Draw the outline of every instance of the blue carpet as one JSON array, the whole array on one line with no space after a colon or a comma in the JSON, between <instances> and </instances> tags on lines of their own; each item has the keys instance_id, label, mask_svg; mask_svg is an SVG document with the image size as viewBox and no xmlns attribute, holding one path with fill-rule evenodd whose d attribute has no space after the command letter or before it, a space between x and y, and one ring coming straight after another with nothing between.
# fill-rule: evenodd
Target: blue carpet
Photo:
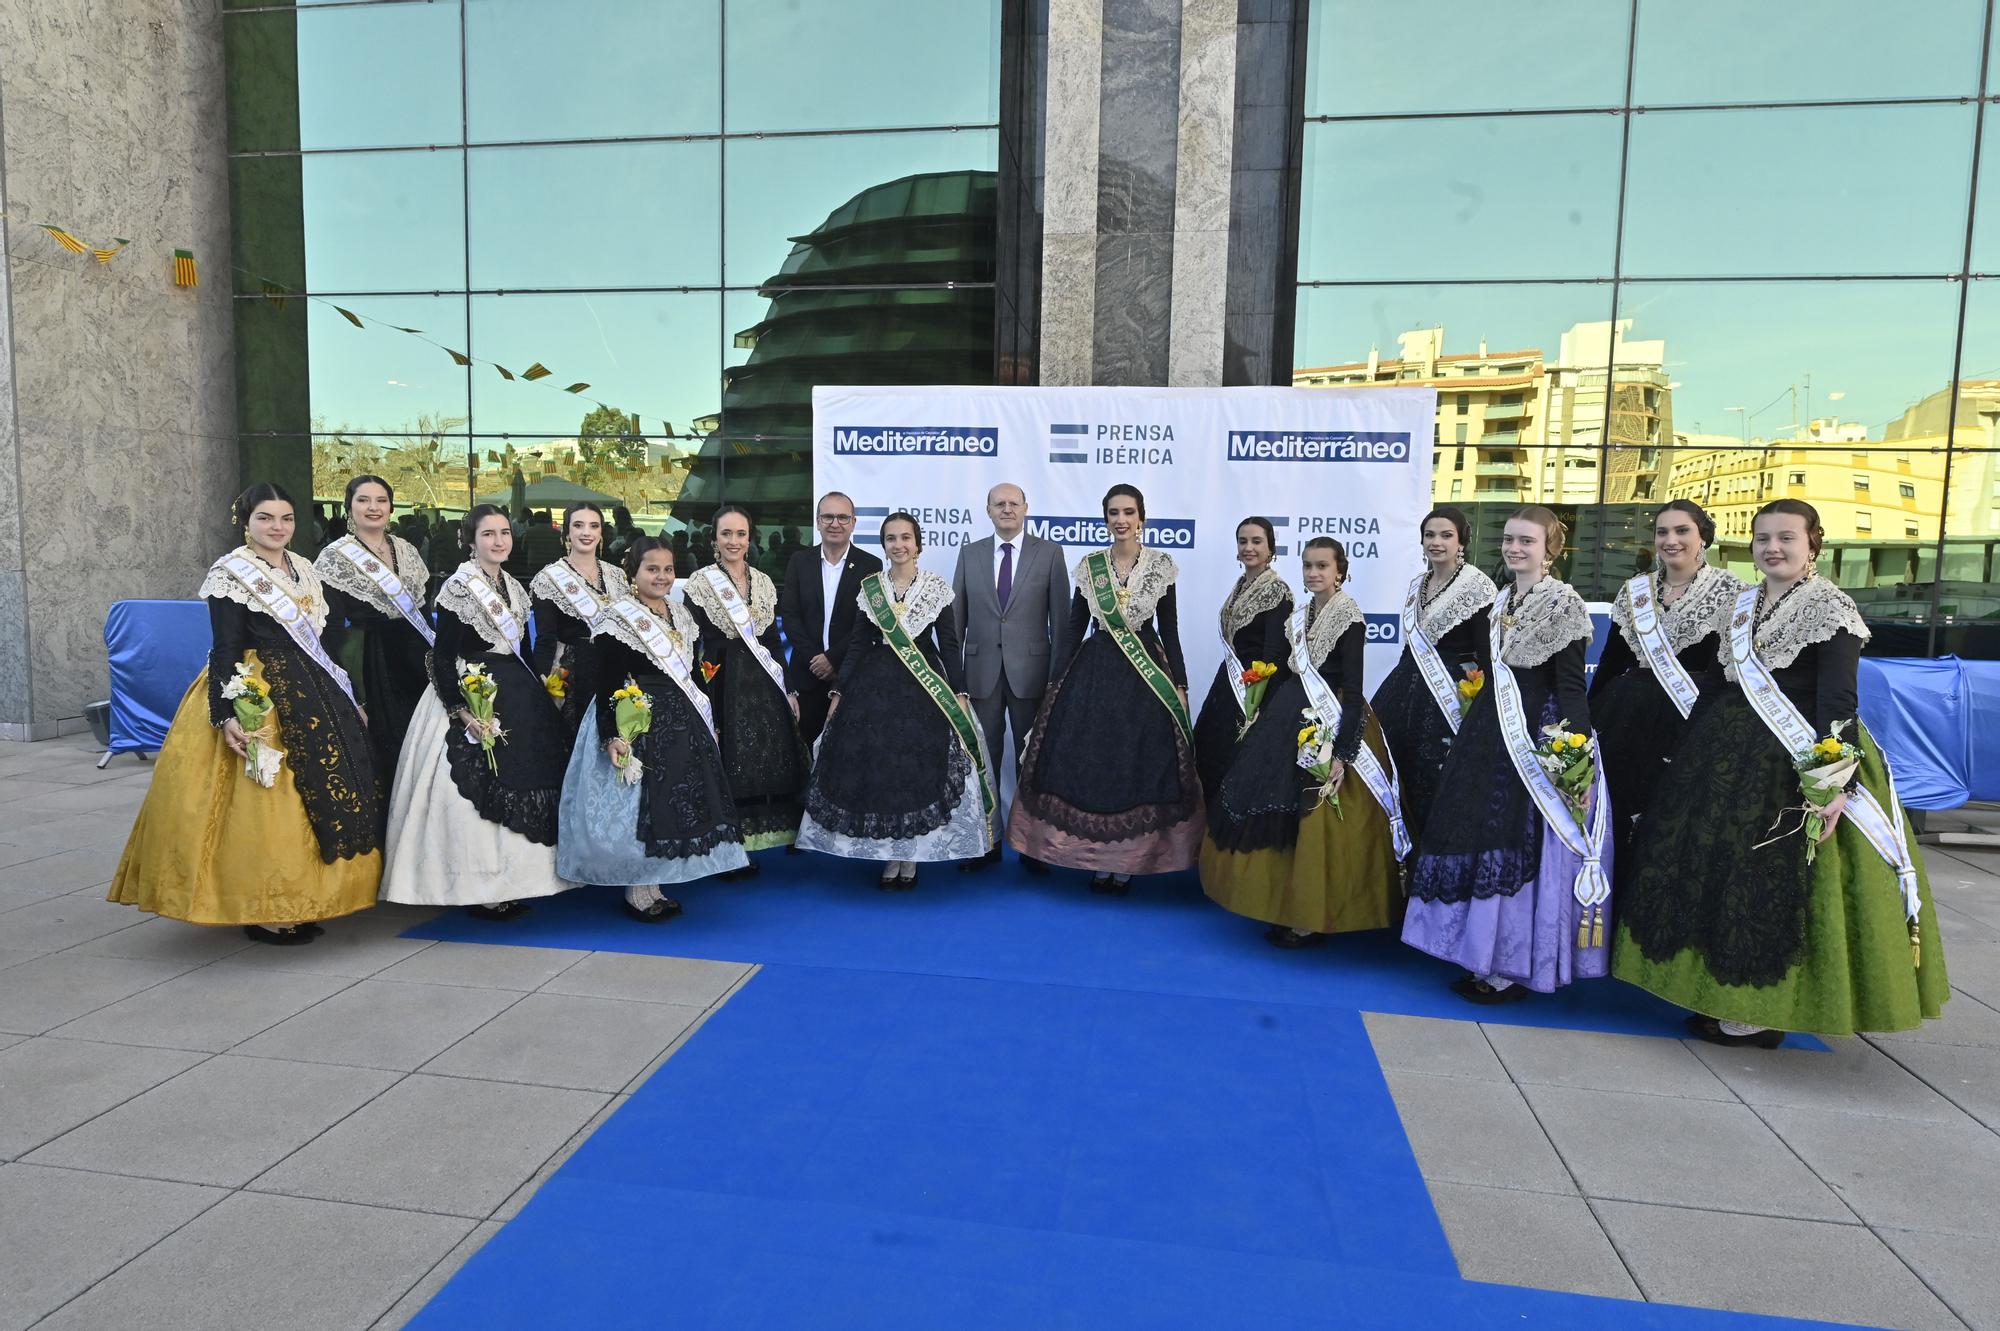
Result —
<instances>
[{"instance_id":1,"label":"blue carpet","mask_svg":"<svg viewBox=\"0 0 2000 1331\"><path fill-rule=\"evenodd\" d=\"M1193 873L1139 878L1129 898L1094 897L1074 870L1031 878L1010 855L1003 867L970 876L946 866L925 866L920 888L904 894L876 891L874 865L767 851L759 878L740 883L704 882L675 889L688 913L663 927L625 918L614 889L582 889L534 903L532 914L502 925L447 911L407 936L439 940L605 950L730 961L1004 980L1513 1024L1671 1037L1685 1036L1683 1011L1619 981L1597 979L1507 1005L1475 1008L1448 990L1457 969L1405 946L1389 931L1343 936L1311 949L1283 953L1262 941L1263 925L1227 913L1205 898ZM1792 1036L1795 1047L1825 1048L1810 1037Z\"/></svg>"}]
</instances>

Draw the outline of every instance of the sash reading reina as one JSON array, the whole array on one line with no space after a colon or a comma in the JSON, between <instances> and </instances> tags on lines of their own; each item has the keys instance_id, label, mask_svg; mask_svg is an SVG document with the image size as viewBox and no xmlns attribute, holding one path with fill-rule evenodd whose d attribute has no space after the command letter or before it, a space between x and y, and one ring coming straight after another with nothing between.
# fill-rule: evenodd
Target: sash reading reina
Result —
<instances>
[{"instance_id":1,"label":"sash reading reina","mask_svg":"<svg viewBox=\"0 0 2000 1331\"><path fill-rule=\"evenodd\" d=\"M1153 693L1165 705L1191 750L1193 745L1192 725L1171 679L1153 659L1138 636L1125 621L1117 599L1109 555L1104 551L1096 551L1086 557L1085 563L1093 597L1102 615L1102 622L1121 652Z\"/></svg>"}]
</instances>

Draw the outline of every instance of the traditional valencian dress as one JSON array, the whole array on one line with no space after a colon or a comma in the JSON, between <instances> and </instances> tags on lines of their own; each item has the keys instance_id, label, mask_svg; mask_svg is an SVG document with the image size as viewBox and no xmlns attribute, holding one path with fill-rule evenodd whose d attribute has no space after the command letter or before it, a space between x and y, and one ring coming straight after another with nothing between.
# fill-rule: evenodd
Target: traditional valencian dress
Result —
<instances>
[{"instance_id":1,"label":"traditional valencian dress","mask_svg":"<svg viewBox=\"0 0 2000 1331\"><path fill-rule=\"evenodd\" d=\"M572 886L556 874L555 851L563 774L572 739L542 681L523 656L528 596L518 582L501 570L496 585L469 559L444 582L436 601L436 637L430 662L431 689L419 703L407 736L392 792L383 900L430 905L490 905L550 895ZM459 680L474 663L495 681L494 713L506 736L491 749L493 763L456 717L464 705Z\"/></svg>"},{"instance_id":2,"label":"traditional valencian dress","mask_svg":"<svg viewBox=\"0 0 2000 1331\"><path fill-rule=\"evenodd\" d=\"M291 924L334 918L372 906L382 870L380 798L368 736L344 671L329 658L318 637L328 611L322 584L309 563L289 557L277 568L245 548L226 554L211 567L198 592L209 608L213 641L206 668L185 693L160 752L154 775L113 880L107 899L187 922L222 925ZM261 741L284 753L270 788L245 774L245 760L230 750L219 728L236 714L222 691L241 661L267 686L274 708Z\"/></svg>"},{"instance_id":3,"label":"traditional valencian dress","mask_svg":"<svg viewBox=\"0 0 2000 1331\"><path fill-rule=\"evenodd\" d=\"M748 851L793 843L799 825L810 760L793 715L783 677L782 646L776 622L776 589L763 572L750 567L747 601L720 565L709 565L679 584L700 634L700 670L713 675L708 681L725 769Z\"/></svg>"},{"instance_id":4,"label":"traditional valencian dress","mask_svg":"<svg viewBox=\"0 0 2000 1331\"><path fill-rule=\"evenodd\" d=\"M402 745L414 710L427 685L425 659L434 632L424 609L430 572L413 544L391 534L389 540L393 561L381 560L352 534L337 538L323 548L314 566L326 590L330 652L342 660L367 715L367 723L384 810Z\"/></svg>"},{"instance_id":5,"label":"traditional valencian dress","mask_svg":"<svg viewBox=\"0 0 2000 1331\"><path fill-rule=\"evenodd\" d=\"M1401 616L1405 650L1373 698L1373 708L1379 717L1399 775L1407 824L1412 840L1421 840L1436 794L1440 774L1463 719L1464 704L1457 686L1474 666L1482 669L1489 636L1489 611L1498 591L1489 577L1478 568L1465 563L1444 586L1426 599L1424 589L1429 574L1420 574L1411 582Z\"/></svg>"},{"instance_id":6,"label":"traditional valencian dress","mask_svg":"<svg viewBox=\"0 0 2000 1331\"><path fill-rule=\"evenodd\" d=\"M684 882L745 867L748 862L723 766L709 699L699 686L697 672L698 629L684 604L669 600L666 614L657 614L629 593L609 604L587 644L574 654L572 688L593 710L575 738L563 787L557 870L568 880L641 889L626 895L635 908L645 909L657 898L644 888ZM651 700L649 727L632 740L632 756L641 763L638 782L626 781L604 749L618 734L614 693L629 682L637 685Z\"/></svg>"},{"instance_id":7,"label":"traditional valencian dress","mask_svg":"<svg viewBox=\"0 0 2000 1331\"><path fill-rule=\"evenodd\" d=\"M1950 992L1927 878L1880 750L1857 716L1857 658L1870 633L1849 596L1820 576L1810 576L1768 605L1760 587L1742 590L1720 618L1724 681L1704 691L1634 840L1635 865L1621 899L1614 974L1706 1016L1751 1026L1834 1035L1908 1029L1937 1016ZM1863 751L1856 785L1835 830L1808 861L1795 756L1844 721L1843 738Z\"/></svg>"},{"instance_id":8,"label":"traditional valencian dress","mask_svg":"<svg viewBox=\"0 0 2000 1331\"><path fill-rule=\"evenodd\" d=\"M1201 880L1209 897L1235 913L1309 934L1388 928L1398 921L1403 904L1398 860L1409 851L1389 749L1362 695L1366 618L1352 595L1338 590L1322 608L1309 601L1287 621L1290 673L1268 693L1220 784L1200 856ZM1342 779L1338 812L1298 762L1302 727L1315 721L1334 737L1333 754L1355 779Z\"/></svg>"},{"instance_id":9,"label":"traditional valencian dress","mask_svg":"<svg viewBox=\"0 0 2000 1331\"><path fill-rule=\"evenodd\" d=\"M996 844L995 799L981 730L956 697L965 690L960 638L950 608L954 595L949 581L922 569L899 596L885 571L868 574L856 598L860 613L837 661L839 704L817 746L798 845L857 860L924 862L976 859Z\"/></svg>"},{"instance_id":10,"label":"traditional valencian dress","mask_svg":"<svg viewBox=\"0 0 2000 1331\"><path fill-rule=\"evenodd\" d=\"M1588 697L1613 809L1612 835L1617 878L1626 881L1636 864L1629 854L1634 830L1646 814L1701 693L1703 680L1714 673L1718 637L1744 584L1728 571L1705 564L1672 606L1661 601L1657 573L1637 575L1621 587L1610 613L1614 626L1592 680Z\"/></svg>"},{"instance_id":11,"label":"traditional valencian dress","mask_svg":"<svg viewBox=\"0 0 2000 1331\"><path fill-rule=\"evenodd\" d=\"M1275 570L1267 567L1254 578L1239 577L1220 609L1220 631L1226 651L1196 719L1194 733L1197 770L1206 803L1212 810L1219 785L1233 755L1245 715L1243 672L1258 660L1278 667L1279 673L1265 683L1265 698L1275 692L1284 678L1290 647L1286 638L1286 625L1292 609L1292 591Z\"/></svg>"},{"instance_id":12,"label":"traditional valencian dress","mask_svg":"<svg viewBox=\"0 0 2000 1331\"><path fill-rule=\"evenodd\" d=\"M1106 551L1093 552L1074 568L1071 631L1078 648L1046 695L1025 749L1007 839L1018 852L1055 864L1117 876L1189 869L1196 861L1203 828L1203 805L1193 757L1192 728L1175 686L1185 686L1185 667L1178 636L1174 560L1163 552L1145 548L1121 582Z\"/></svg>"},{"instance_id":13,"label":"traditional valencian dress","mask_svg":"<svg viewBox=\"0 0 2000 1331\"><path fill-rule=\"evenodd\" d=\"M1545 577L1520 596L1510 586L1491 607L1489 683L1474 699L1442 772L1432 816L1423 833L1412 875L1403 941L1458 965L1496 990L1516 983L1544 993L1580 978L1602 976L1608 968L1608 801L1599 771L1589 814L1580 822L1532 755L1545 727L1562 721L1573 734L1590 735L1590 718L1585 689L1585 652L1593 627L1581 597L1562 581Z\"/></svg>"},{"instance_id":14,"label":"traditional valencian dress","mask_svg":"<svg viewBox=\"0 0 2000 1331\"><path fill-rule=\"evenodd\" d=\"M600 585L594 585L564 559L552 562L536 573L529 585L535 639L530 661L538 675L545 677L558 668L573 670L571 657L590 639L593 625L606 606L630 590L621 569L601 558L598 566ZM568 725L576 727L589 701L572 682L559 706Z\"/></svg>"}]
</instances>

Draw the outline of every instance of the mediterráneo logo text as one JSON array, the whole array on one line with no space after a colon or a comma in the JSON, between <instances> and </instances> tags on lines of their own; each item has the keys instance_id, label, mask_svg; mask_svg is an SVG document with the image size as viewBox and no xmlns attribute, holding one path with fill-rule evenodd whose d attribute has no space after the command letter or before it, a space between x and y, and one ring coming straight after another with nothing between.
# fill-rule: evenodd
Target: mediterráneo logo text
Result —
<instances>
[{"instance_id":1,"label":"mediterr\u00e1neo logo text","mask_svg":"<svg viewBox=\"0 0 2000 1331\"><path fill-rule=\"evenodd\" d=\"M837 455L886 455L993 458L999 453L999 430L994 427L939 426L875 426L871 427L835 427L833 452Z\"/></svg>"},{"instance_id":2,"label":"mediterr\u00e1neo logo text","mask_svg":"<svg viewBox=\"0 0 2000 1331\"><path fill-rule=\"evenodd\" d=\"M1110 545L1111 537L1107 525L1101 517L1088 516L1068 517L1041 517L1031 514L1026 521L1026 530L1035 536L1066 546L1079 547L1083 546L1100 547ZM1143 529L1142 543L1149 547L1192 550L1195 543L1196 524L1194 519L1148 518Z\"/></svg>"},{"instance_id":3,"label":"mediterr\u00e1neo logo text","mask_svg":"<svg viewBox=\"0 0 2000 1331\"><path fill-rule=\"evenodd\" d=\"M1409 432L1262 430L1231 430L1228 436L1226 459L1232 462L1315 462L1404 463L1410 459L1411 439Z\"/></svg>"}]
</instances>

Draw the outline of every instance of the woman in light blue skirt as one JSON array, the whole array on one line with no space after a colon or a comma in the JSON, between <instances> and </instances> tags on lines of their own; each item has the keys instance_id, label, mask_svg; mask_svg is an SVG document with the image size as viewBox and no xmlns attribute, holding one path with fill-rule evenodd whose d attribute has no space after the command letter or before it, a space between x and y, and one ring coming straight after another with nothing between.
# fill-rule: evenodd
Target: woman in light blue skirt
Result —
<instances>
[{"instance_id":1,"label":"woman in light blue skirt","mask_svg":"<svg viewBox=\"0 0 2000 1331\"><path fill-rule=\"evenodd\" d=\"M575 881L624 886L627 913L646 923L665 922L683 908L660 888L744 868L748 863L706 696L700 690L696 625L684 606L667 598L675 579L672 549L654 538L640 537L624 556L631 591L604 608L577 659L572 686L582 688L591 705L574 743L563 787L558 858L561 873ZM628 739L619 733L617 693L633 686L649 700L647 728Z\"/></svg>"}]
</instances>

